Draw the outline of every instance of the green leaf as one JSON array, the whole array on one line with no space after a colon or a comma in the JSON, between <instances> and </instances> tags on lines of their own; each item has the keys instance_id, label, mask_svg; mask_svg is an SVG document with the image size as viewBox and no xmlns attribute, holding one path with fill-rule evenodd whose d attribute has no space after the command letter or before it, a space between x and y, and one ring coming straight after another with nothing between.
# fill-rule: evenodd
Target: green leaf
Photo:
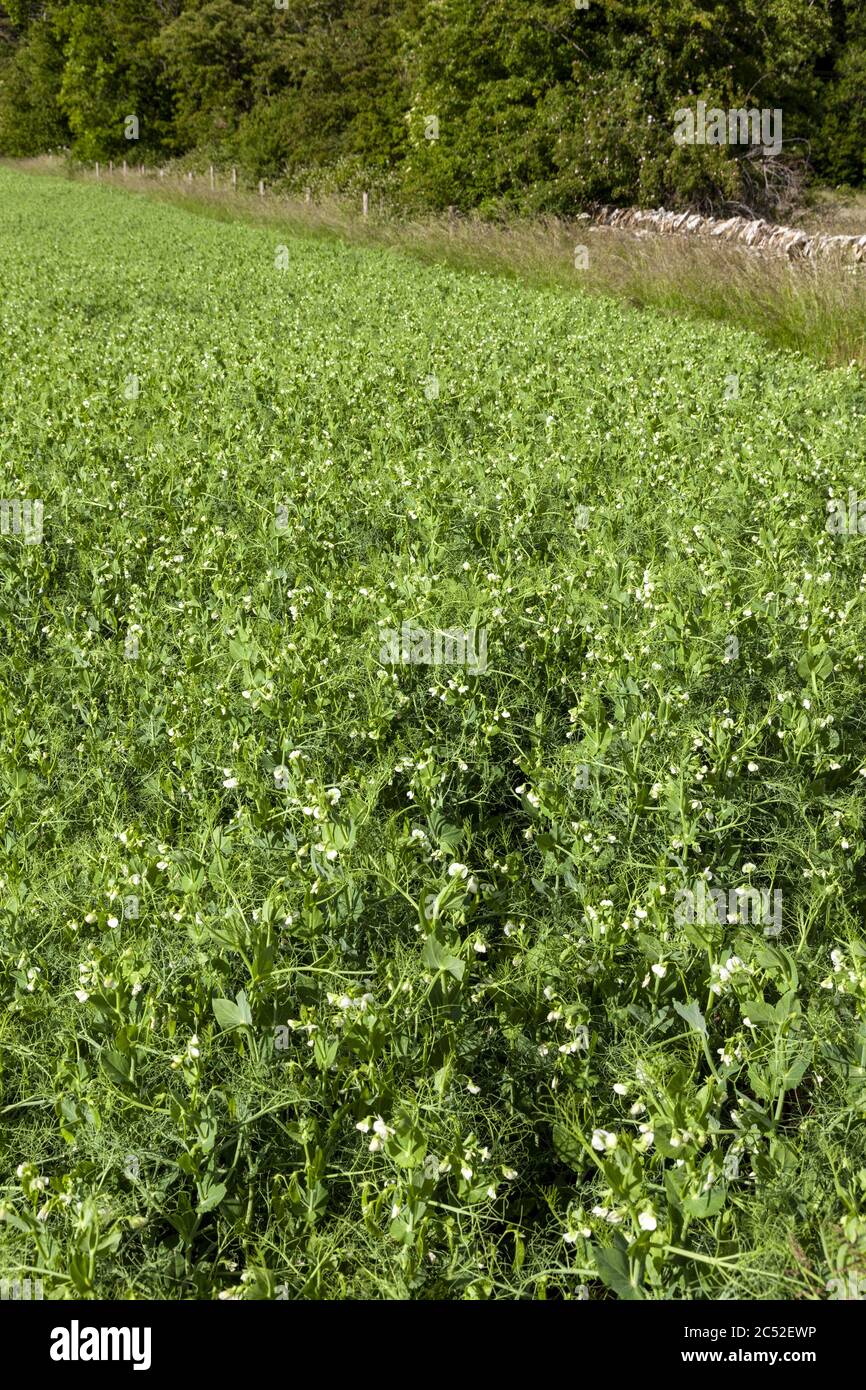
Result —
<instances>
[{"instance_id":1,"label":"green leaf","mask_svg":"<svg viewBox=\"0 0 866 1390\"><path fill-rule=\"evenodd\" d=\"M683 1208L688 1215L698 1219L711 1217L721 1211L726 1200L727 1190L725 1184L718 1184L705 1193L686 1198L682 1204Z\"/></svg>"},{"instance_id":2,"label":"green leaf","mask_svg":"<svg viewBox=\"0 0 866 1390\"><path fill-rule=\"evenodd\" d=\"M31 1215L29 1222L24 1221L13 1209L6 1207L0 1215L0 1221L4 1222L21 1232L31 1236L35 1220Z\"/></svg>"},{"instance_id":3,"label":"green leaf","mask_svg":"<svg viewBox=\"0 0 866 1390\"><path fill-rule=\"evenodd\" d=\"M131 1059L128 1055L112 1050L101 1052L100 1059L103 1067L111 1079L123 1085L129 1084L131 1069Z\"/></svg>"},{"instance_id":4,"label":"green leaf","mask_svg":"<svg viewBox=\"0 0 866 1390\"><path fill-rule=\"evenodd\" d=\"M409 1119L404 1117L397 1123L395 1140L389 1151L398 1166L405 1168L413 1168L421 1164L427 1151L427 1142L423 1131L415 1126Z\"/></svg>"},{"instance_id":5,"label":"green leaf","mask_svg":"<svg viewBox=\"0 0 866 1390\"><path fill-rule=\"evenodd\" d=\"M684 1197L684 1192L688 1177L684 1171L666 1167L664 1175L664 1183L669 1203L678 1211L681 1211Z\"/></svg>"},{"instance_id":6,"label":"green leaf","mask_svg":"<svg viewBox=\"0 0 866 1390\"><path fill-rule=\"evenodd\" d=\"M236 997L236 1002L227 999L219 998L212 1000L212 1009L218 1023L223 1030L229 1031L241 1026L250 1026L252 1022L252 1014L245 994L242 990Z\"/></svg>"},{"instance_id":7,"label":"green leaf","mask_svg":"<svg viewBox=\"0 0 866 1390\"><path fill-rule=\"evenodd\" d=\"M553 1124L553 1141L555 1152L575 1173L582 1174L588 1168L588 1156L579 1142L567 1128L559 1124Z\"/></svg>"},{"instance_id":8,"label":"green leaf","mask_svg":"<svg viewBox=\"0 0 866 1390\"><path fill-rule=\"evenodd\" d=\"M744 1018L748 1017L752 1022L761 1023L773 1023L777 1021L776 1011L773 1006L762 1001L753 1000L741 1002L741 1011Z\"/></svg>"},{"instance_id":9,"label":"green leaf","mask_svg":"<svg viewBox=\"0 0 866 1390\"><path fill-rule=\"evenodd\" d=\"M320 1070L325 1071L329 1070L336 1060L339 1048L339 1038L329 1038L324 1034L318 1032L315 1036L313 1052L315 1060Z\"/></svg>"},{"instance_id":10,"label":"green leaf","mask_svg":"<svg viewBox=\"0 0 866 1390\"><path fill-rule=\"evenodd\" d=\"M749 1063L748 1073L751 1086L756 1097L760 1100L769 1101L773 1094L773 1087L771 1079L767 1077L762 1067Z\"/></svg>"},{"instance_id":11,"label":"green leaf","mask_svg":"<svg viewBox=\"0 0 866 1390\"><path fill-rule=\"evenodd\" d=\"M299 1201L306 1223L311 1226L315 1224L327 1207L328 1201L328 1190L322 1182L318 1181L308 1187L300 1187L299 1192Z\"/></svg>"},{"instance_id":12,"label":"green leaf","mask_svg":"<svg viewBox=\"0 0 866 1390\"><path fill-rule=\"evenodd\" d=\"M253 1022L252 1014L245 992L241 991L236 996L237 1006L241 1016L241 1020L246 1026L251 1026Z\"/></svg>"},{"instance_id":13,"label":"green leaf","mask_svg":"<svg viewBox=\"0 0 866 1390\"><path fill-rule=\"evenodd\" d=\"M216 1208L226 1195L227 1189L226 1185L222 1183L217 1183L209 1186L205 1189L202 1185L198 1187L200 1199L196 1209L200 1215Z\"/></svg>"},{"instance_id":14,"label":"green leaf","mask_svg":"<svg viewBox=\"0 0 866 1390\"><path fill-rule=\"evenodd\" d=\"M592 1251L597 1270L602 1281L622 1299L631 1301L642 1300L644 1296L640 1289L632 1281L630 1276L626 1251L616 1246L604 1248L593 1246Z\"/></svg>"},{"instance_id":15,"label":"green leaf","mask_svg":"<svg viewBox=\"0 0 866 1390\"><path fill-rule=\"evenodd\" d=\"M465 962L461 959L452 955L444 944L432 932L425 940L422 956L423 962L438 972L446 972L451 974L458 982L462 980L465 969Z\"/></svg>"},{"instance_id":16,"label":"green leaf","mask_svg":"<svg viewBox=\"0 0 866 1390\"><path fill-rule=\"evenodd\" d=\"M707 1028L705 1019L696 1001L692 1001L685 1006L675 999L674 1006L676 1011L689 1025L695 1031L705 1038L707 1037Z\"/></svg>"},{"instance_id":17,"label":"green leaf","mask_svg":"<svg viewBox=\"0 0 866 1390\"><path fill-rule=\"evenodd\" d=\"M803 655L798 663L797 672L803 679L807 679L811 675L817 680L822 680L832 672L833 664L825 643L821 642L809 650Z\"/></svg>"},{"instance_id":18,"label":"green leaf","mask_svg":"<svg viewBox=\"0 0 866 1390\"><path fill-rule=\"evenodd\" d=\"M800 1052L784 1076L782 1083L784 1090L793 1089L799 1084L809 1066L811 1059L811 1049L807 1048Z\"/></svg>"},{"instance_id":19,"label":"green leaf","mask_svg":"<svg viewBox=\"0 0 866 1390\"><path fill-rule=\"evenodd\" d=\"M428 826L431 837L440 849L453 853L459 846L463 837L463 831L446 820L440 809L434 808L428 816Z\"/></svg>"}]
</instances>

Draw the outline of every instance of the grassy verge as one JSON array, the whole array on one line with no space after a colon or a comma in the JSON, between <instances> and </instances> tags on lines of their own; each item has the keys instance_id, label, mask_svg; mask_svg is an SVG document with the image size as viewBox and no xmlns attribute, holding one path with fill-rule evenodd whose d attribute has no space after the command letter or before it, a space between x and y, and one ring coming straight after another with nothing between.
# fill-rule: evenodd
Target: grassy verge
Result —
<instances>
[{"instance_id":1,"label":"grassy verge","mask_svg":"<svg viewBox=\"0 0 866 1390\"><path fill-rule=\"evenodd\" d=\"M167 175L102 172L103 181L220 219L239 218L291 234L335 237L348 243L389 247L427 262L519 278L531 284L620 298L632 305L706 321L736 325L761 334L774 347L800 352L825 366L857 365L866 371L866 269L830 262L798 263L700 239L635 236L609 229L592 228L586 220L541 219L492 222L473 217L413 219L382 214L373 206L365 219L358 204L332 197L307 204L303 199L230 189L224 176L212 191L206 177L191 182L181 173ZM825 199L804 215L804 227L832 226L833 231L862 229L863 209L855 197L841 208ZM55 174L68 168L61 160L16 161L17 168ZM577 268L577 246L587 248L586 268ZM93 172L69 171L71 177L94 179Z\"/></svg>"}]
</instances>

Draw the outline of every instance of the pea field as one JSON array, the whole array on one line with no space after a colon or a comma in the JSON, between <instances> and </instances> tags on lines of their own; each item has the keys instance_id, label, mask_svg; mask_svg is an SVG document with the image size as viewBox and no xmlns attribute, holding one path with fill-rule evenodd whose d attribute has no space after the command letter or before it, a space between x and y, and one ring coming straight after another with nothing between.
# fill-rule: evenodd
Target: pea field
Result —
<instances>
[{"instance_id":1,"label":"pea field","mask_svg":"<svg viewBox=\"0 0 866 1390\"><path fill-rule=\"evenodd\" d=\"M0 1154L0 1276L42 1280L45 1299L566 1300L847 1299L866 1295L866 885L863 846L866 731L866 381L856 368L825 370L735 328L666 317L574 291L200 214L139 193L0 168L0 616Z\"/></svg>"}]
</instances>

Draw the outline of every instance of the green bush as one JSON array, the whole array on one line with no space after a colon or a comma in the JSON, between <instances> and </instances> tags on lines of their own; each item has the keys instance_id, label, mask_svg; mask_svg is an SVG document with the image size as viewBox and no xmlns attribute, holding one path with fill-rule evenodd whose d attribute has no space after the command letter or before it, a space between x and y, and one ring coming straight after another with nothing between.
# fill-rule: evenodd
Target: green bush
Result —
<instances>
[{"instance_id":1,"label":"green bush","mask_svg":"<svg viewBox=\"0 0 866 1390\"><path fill-rule=\"evenodd\" d=\"M137 150L149 159L192 153L240 162L252 178L305 178L337 187L351 166L363 184L384 179L407 208L508 209L563 212L595 202L632 202L715 208L749 204L771 212L776 188L783 198L788 182L776 172L749 180L740 148L679 148L673 140L674 112L702 98L725 109L747 105L784 111L783 166L799 167L808 156L820 177L851 183L862 181L866 122L860 99L866 73L864 21L854 0L747 0L735 10L708 0L646 0L626 6L607 0L590 0L583 11L570 0L295 0L285 11L268 0L110 0L49 0L37 8L19 0L0 0L0 29L13 44L0 89L0 151L31 154L71 137L73 155L86 160L124 153L124 119L135 112L142 126ZM439 132L431 138L429 118L436 116Z\"/></svg>"}]
</instances>

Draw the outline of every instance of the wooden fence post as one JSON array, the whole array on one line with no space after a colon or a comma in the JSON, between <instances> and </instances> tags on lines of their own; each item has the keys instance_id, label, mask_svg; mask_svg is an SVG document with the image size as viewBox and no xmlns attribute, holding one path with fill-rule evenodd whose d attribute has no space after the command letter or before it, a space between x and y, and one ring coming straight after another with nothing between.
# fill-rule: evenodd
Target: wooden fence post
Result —
<instances>
[{"instance_id":1,"label":"wooden fence post","mask_svg":"<svg viewBox=\"0 0 866 1390\"><path fill-rule=\"evenodd\" d=\"M237 188L237 171L236 167L232 167L232 173L231 178L232 188L234 192Z\"/></svg>"},{"instance_id":2,"label":"wooden fence post","mask_svg":"<svg viewBox=\"0 0 866 1390\"><path fill-rule=\"evenodd\" d=\"M100 178L100 166L98 161L96 161L95 168L96 179L99 180Z\"/></svg>"},{"instance_id":3,"label":"wooden fence post","mask_svg":"<svg viewBox=\"0 0 866 1390\"><path fill-rule=\"evenodd\" d=\"M265 197L265 188L264 181L260 180L258 185L260 197Z\"/></svg>"},{"instance_id":4,"label":"wooden fence post","mask_svg":"<svg viewBox=\"0 0 866 1390\"><path fill-rule=\"evenodd\" d=\"M214 168L212 163L209 168L210 180L210 186L212 192L215 188L214 173Z\"/></svg>"},{"instance_id":5,"label":"wooden fence post","mask_svg":"<svg viewBox=\"0 0 866 1390\"><path fill-rule=\"evenodd\" d=\"M367 191L362 192L362 215L364 218L368 218L369 206L369 196Z\"/></svg>"},{"instance_id":6,"label":"wooden fence post","mask_svg":"<svg viewBox=\"0 0 866 1390\"><path fill-rule=\"evenodd\" d=\"M122 166L122 170L124 177L127 176L128 171L127 166L127 162L124 158Z\"/></svg>"}]
</instances>

